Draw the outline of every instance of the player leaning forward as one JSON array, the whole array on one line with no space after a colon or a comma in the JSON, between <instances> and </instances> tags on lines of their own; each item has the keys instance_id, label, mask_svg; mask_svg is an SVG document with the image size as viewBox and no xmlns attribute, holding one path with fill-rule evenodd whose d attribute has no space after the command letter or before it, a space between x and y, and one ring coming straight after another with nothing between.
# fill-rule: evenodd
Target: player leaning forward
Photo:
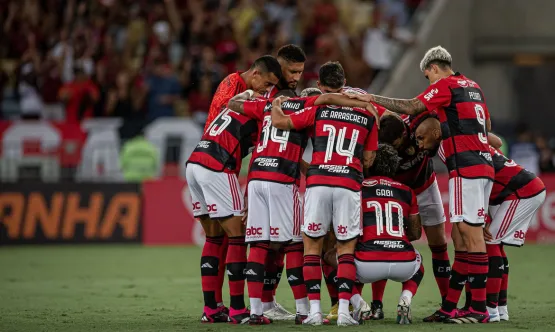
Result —
<instances>
[{"instance_id":1,"label":"player leaning forward","mask_svg":"<svg viewBox=\"0 0 555 332\"><path fill-rule=\"evenodd\" d=\"M313 149L312 160L307 173L303 230L304 256L303 274L310 302L310 313L302 324L321 325L323 320L320 304L321 264L321 255L324 237L331 225L337 238L339 306L337 325L359 325L349 314L349 301L352 294L356 272L354 258L354 251L358 237L361 233L361 185L363 177L363 168L368 169L372 164L377 148L377 124L372 114L365 109L329 106L309 107L289 115L285 115L278 100L272 107L272 123L274 127L284 130L300 130L311 127ZM366 108L375 111L374 107L369 104Z\"/></svg>"},{"instance_id":2,"label":"player leaning forward","mask_svg":"<svg viewBox=\"0 0 555 332\"><path fill-rule=\"evenodd\" d=\"M455 224L452 233L455 249L455 261L453 265L448 293L440 309L424 321L444 321L448 323L488 323L489 317L486 307L486 283L488 272L488 257L482 229L488 209L488 199L493 186L494 171L487 138L491 125L483 94L478 84L459 73L455 73L451 68L452 57L444 48L438 46L427 51L420 64L420 68L431 85L420 95L412 99L396 99L373 95L350 95L350 97L376 103L396 113L415 115L423 112L436 110L443 129L441 145L445 153L446 165L449 171L450 221ZM456 305L467 278L471 286L473 300L468 311L455 319Z\"/></svg>"}]
</instances>

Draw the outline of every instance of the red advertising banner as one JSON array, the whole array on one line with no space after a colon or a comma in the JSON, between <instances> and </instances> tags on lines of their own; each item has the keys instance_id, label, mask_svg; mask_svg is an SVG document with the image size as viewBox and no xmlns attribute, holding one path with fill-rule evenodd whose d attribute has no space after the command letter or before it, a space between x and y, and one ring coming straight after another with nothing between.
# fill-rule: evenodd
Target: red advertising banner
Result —
<instances>
[{"instance_id":1,"label":"red advertising banner","mask_svg":"<svg viewBox=\"0 0 555 332\"><path fill-rule=\"evenodd\" d=\"M200 224L193 218L190 197L185 180L175 178L146 182L143 187L144 203L143 243L149 245L155 245L166 244L170 245L181 244L193 244L202 245L204 241L204 233ZM526 236L526 240L530 243L534 242L541 243L555 243L555 175L546 175L541 177L547 188L547 194L546 201L538 211ZM438 180L447 217L448 217L448 177L442 174ZM447 234L449 235L451 230L451 223L446 223ZM241 179L243 190L245 187L245 179ZM301 188L301 193L304 193L304 188Z\"/></svg>"}]
</instances>

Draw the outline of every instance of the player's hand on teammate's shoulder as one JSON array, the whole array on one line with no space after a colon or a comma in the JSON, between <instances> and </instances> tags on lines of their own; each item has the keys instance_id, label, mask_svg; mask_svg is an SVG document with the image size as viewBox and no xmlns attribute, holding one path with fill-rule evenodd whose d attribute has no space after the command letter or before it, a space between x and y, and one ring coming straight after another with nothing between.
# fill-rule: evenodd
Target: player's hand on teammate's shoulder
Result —
<instances>
[{"instance_id":1,"label":"player's hand on teammate's shoulder","mask_svg":"<svg viewBox=\"0 0 555 332\"><path fill-rule=\"evenodd\" d=\"M373 101L373 95L369 94L362 94L346 92L342 92L342 94L350 98L351 99L357 99L361 101L367 102L369 103Z\"/></svg>"},{"instance_id":2,"label":"player's hand on teammate's shoulder","mask_svg":"<svg viewBox=\"0 0 555 332\"><path fill-rule=\"evenodd\" d=\"M272 106L281 106L281 104L285 101L289 99L289 97L285 96L280 96L276 98L272 101Z\"/></svg>"},{"instance_id":3,"label":"player's hand on teammate's shoulder","mask_svg":"<svg viewBox=\"0 0 555 332\"><path fill-rule=\"evenodd\" d=\"M380 117L379 113L375 107L370 103L368 103L366 107L366 109L369 113L373 114L372 115L375 119L375 123L378 129L380 128Z\"/></svg>"}]
</instances>

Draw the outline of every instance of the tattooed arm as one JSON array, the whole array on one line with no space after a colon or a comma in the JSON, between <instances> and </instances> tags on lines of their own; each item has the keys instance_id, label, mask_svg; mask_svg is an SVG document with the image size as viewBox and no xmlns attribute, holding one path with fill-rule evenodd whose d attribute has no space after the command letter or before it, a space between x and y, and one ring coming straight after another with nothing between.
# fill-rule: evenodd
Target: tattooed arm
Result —
<instances>
[{"instance_id":1,"label":"tattooed arm","mask_svg":"<svg viewBox=\"0 0 555 332\"><path fill-rule=\"evenodd\" d=\"M357 99L361 101L373 102L383 107L392 112L403 114L412 115L416 115L423 112L427 110L427 109L423 102L417 98L409 99L400 99L390 98L382 96L369 94L365 95L345 93L342 93L353 99Z\"/></svg>"},{"instance_id":2,"label":"tattooed arm","mask_svg":"<svg viewBox=\"0 0 555 332\"><path fill-rule=\"evenodd\" d=\"M233 111L237 112L241 114L244 114L244 102L252 98L254 94L252 90L247 90L235 96L230 99L227 105L227 108L231 109Z\"/></svg>"},{"instance_id":3,"label":"tattooed arm","mask_svg":"<svg viewBox=\"0 0 555 332\"><path fill-rule=\"evenodd\" d=\"M403 114L412 115L416 115L423 112L427 110L426 106L420 100L416 98L410 99L397 99L385 97L377 95L372 95L371 98L375 103L384 107L388 110L392 112Z\"/></svg>"},{"instance_id":4,"label":"tattooed arm","mask_svg":"<svg viewBox=\"0 0 555 332\"><path fill-rule=\"evenodd\" d=\"M407 237L411 242L420 239L420 238L422 234L422 230L421 219L419 214L415 214L417 215L410 215L409 218L408 222L405 227L405 229Z\"/></svg>"},{"instance_id":5,"label":"tattooed arm","mask_svg":"<svg viewBox=\"0 0 555 332\"><path fill-rule=\"evenodd\" d=\"M275 99L272 103L271 117L272 125L276 128L283 130L290 130L294 129L293 123L291 120L290 116L284 114L283 109L282 111L281 104L289 98L281 96Z\"/></svg>"}]
</instances>

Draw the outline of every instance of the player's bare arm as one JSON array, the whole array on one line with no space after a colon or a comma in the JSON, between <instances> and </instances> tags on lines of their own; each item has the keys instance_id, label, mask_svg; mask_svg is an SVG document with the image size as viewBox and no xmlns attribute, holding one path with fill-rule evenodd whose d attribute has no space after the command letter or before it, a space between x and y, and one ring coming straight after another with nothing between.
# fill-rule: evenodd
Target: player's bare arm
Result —
<instances>
[{"instance_id":1,"label":"player's bare arm","mask_svg":"<svg viewBox=\"0 0 555 332\"><path fill-rule=\"evenodd\" d=\"M410 215L409 218L408 222L405 229L407 237L411 242L420 239L420 238L422 234L422 230L421 219L419 214L415 214L417 215Z\"/></svg>"},{"instance_id":2,"label":"player's bare arm","mask_svg":"<svg viewBox=\"0 0 555 332\"><path fill-rule=\"evenodd\" d=\"M289 116L284 114L281 108L281 104L286 100L290 98L283 96L281 96L277 98L272 102L272 109L271 113L272 121L272 126L279 129L284 130L290 130L294 129L293 124Z\"/></svg>"},{"instance_id":3,"label":"player's bare arm","mask_svg":"<svg viewBox=\"0 0 555 332\"><path fill-rule=\"evenodd\" d=\"M488 142L493 148L498 149L502 147L503 143L500 137L492 133L488 133Z\"/></svg>"},{"instance_id":4,"label":"player's bare arm","mask_svg":"<svg viewBox=\"0 0 555 332\"><path fill-rule=\"evenodd\" d=\"M249 100L252 99L255 94L254 91L249 89L235 96L230 99L227 105L227 108L231 109L233 111L237 112L241 114L244 114L244 103Z\"/></svg>"},{"instance_id":5,"label":"player's bare arm","mask_svg":"<svg viewBox=\"0 0 555 332\"><path fill-rule=\"evenodd\" d=\"M364 170L365 168L365 172L366 174L366 170L370 168L373 164L376 156L376 151L364 151L363 154L363 161L362 159L363 165Z\"/></svg>"},{"instance_id":6,"label":"player's bare arm","mask_svg":"<svg viewBox=\"0 0 555 332\"><path fill-rule=\"evenodd\" d=\"M409 99L400 99L390 98L382 96L369 94L365 95L346 93L342 93L353 99L357 99L363 101L369 102L373 102L384 107L388 110L395 113L411 115L416 115L423 112L427 110L426 106L417 98Z\"/></svg>"},{"instance_id":7,"label":"player's bare arm","mask_svg":"<svg viewBox=\"0 0 555 332\"><path fill-rule=\"evenodd\" d=\"M301 160L300 165L300 170L302 174L306 176L306 174L308 171L310 165L311 164L303 160Z\"/></svg>"}]
</instances>

